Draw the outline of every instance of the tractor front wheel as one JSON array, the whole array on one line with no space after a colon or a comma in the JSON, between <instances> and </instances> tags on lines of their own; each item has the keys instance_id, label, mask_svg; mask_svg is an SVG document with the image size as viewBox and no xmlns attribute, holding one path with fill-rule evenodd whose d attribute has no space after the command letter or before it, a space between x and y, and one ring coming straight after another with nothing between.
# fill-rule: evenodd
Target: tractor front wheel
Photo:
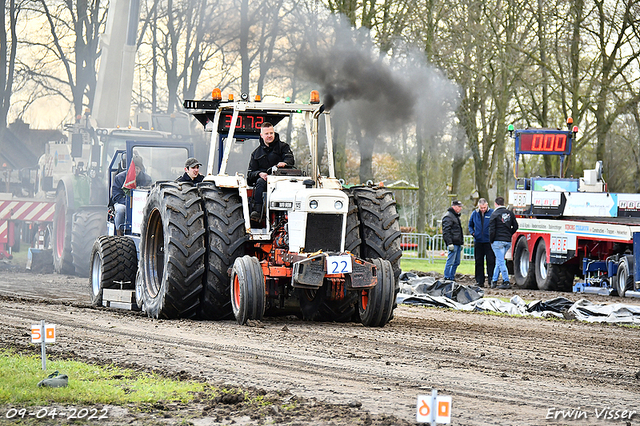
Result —
<instances>
[{"instance_id":1,"label":"tractor front wheel","mask_svg":"<svg viewBox=\"0 0 640 426\"><path fill-rule=\"evenodd\" d=\"M233 313L237 321L240 325L244 325L248 320L262 320L264 315L266 303L266 296L265 281L261 266L257 258L245 255L236 259L233 265L231 277L231 304Z\"/></svg>"},{"instance_id":2,"label":"tractor front wheel","mask_svg":"<svg viewBox=\"0 0 640 426\"><path fill-rule=\"evenodd\" d=\"M119 288L128 289L133 288L133 282L135 278L137 270L137 256L135 242L131 239L126 237L108 236L103 236L95 240L90 256L90 280L89 287L92 305L97 306L102 304L103 289L108 288Z\"/></svg>"},{"instance_id":3,"label":"tractor front wheel","mask_svg":"<svg viewBox=\"0 0 640 426\"><path fill-rule=\"evenodd\" d=\"M377 284L373 288L359 291L358 309L361 322L366 326L373 327L382 327L391 319L395 298L394 286L395 282L393 268L390 262L384 259L375 259L371 262L376 266L377 276Z\"/></svg>"}]
</instances>

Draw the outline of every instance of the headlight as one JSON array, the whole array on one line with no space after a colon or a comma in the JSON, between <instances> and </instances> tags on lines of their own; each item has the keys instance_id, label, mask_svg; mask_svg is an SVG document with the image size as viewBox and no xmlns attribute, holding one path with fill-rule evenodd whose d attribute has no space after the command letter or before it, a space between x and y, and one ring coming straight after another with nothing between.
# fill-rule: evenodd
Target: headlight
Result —
<instances>
[{"instance_id":1,"label":"headlight","mask_svg":"<svg viewBox=\"0 0 640 426\"><path fill-rule=\"evenodd\" d=\"M309 204L309 207L312 209L317 209L318 207L318 202L315 200L311 200Z\"/></svg>"},{"instance_id":2,"label":"headlight","mask_svg":"<svg viewBox=\"0 0 640 426\"><path fill-rule=\"evenodd\" d=\"M336 210L341 210L343 207L343 202L339 200L337 200L336 202L335 200L334 206Z\"/></svg>"}]
</instances>

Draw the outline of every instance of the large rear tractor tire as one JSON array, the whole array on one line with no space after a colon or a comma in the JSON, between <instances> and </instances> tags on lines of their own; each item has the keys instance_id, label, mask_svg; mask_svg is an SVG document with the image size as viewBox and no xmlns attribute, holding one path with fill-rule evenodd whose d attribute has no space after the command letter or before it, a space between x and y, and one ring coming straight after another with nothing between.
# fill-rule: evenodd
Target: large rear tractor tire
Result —
<instances>
[{"instance_id":1,"label":"large rear tractor tire","mask_svg":"<svg viewBox=\"0 0 640 426\"><path fill-rule=\"evenodd\" d=\"M227 271L234 265L234 261L244 254L245 244L248 238L245 232L242 201L237 191L219 188L211 183L202 183L199 187L199 191L203 204L206 228L207 262L206 279L199 309L199 317L206 319L224 319L231 318L232 312L230 293L230 279Z\"/></svg>"},{"instance_id":2,"label":"large rear tractor tire","mask_svg":"<svg viewBox=\"0 0 640 426\"><path fill-rule=\"evenodd\" d=\"M108 288L113 288L132 289L133 287L137 270L137 256L135 242L131 239L127 237L107 236L101 236L94 242L90 256L90 276L89 287L92 305L97 306L101 305L102 301L103 289Z\"/></svg>"},{"instance_id":3,"label":"large rear tractor tire","mask_svg":"<svg viewBox=\"0 0 640 426\"><path fill-rule=\"evenodd\" d=\"M377 272L377 282L376 286L370 289L359 291L358 310L361 322L366 326L373 327L383 327L391 318L395 300L394 282L393 269L389 261L382 259L374 259L372 263L376 266Z\"/></svg>"},{"instance_id":4,"label":"large rear tractor tire","mask_svg":"<svg viewBox=\"0 0 640 426\"><path fill-rule=\"evenodd\" d=\"M67 196L65 188L61 188L57 193L53 221L53 228L52 241L54 269L56 273L72 275L75 270L73 264L71 245L72 215L68 209Z\"/></svg>"},{"instance_id":5,"label":"large rear tractor tire","mask_svg":"<svg viewBox=\"0 0 640 426\"><path fill-rule=\"evenodd\" d=\"M266 294L265 281L261 265L256 257L248 256L245 256L235 259L232 270L231 278L230 295L232 310L238 324L243 325L249 320L262 320L264 315L266 304Z\"/></svg>"},{"instance_id":6,"label":"large rear tractor tire","mask_svg":"<svg viewBox=\"0 0 640 426\"><path fill-rule=\"evenodd\" d=\"M533 262L530 262L530 255L526 238L519 238L514 251L514 261L513 259L515 282L516 286L520 288L533 289L537 287L536 282L535 268L533 268Z\"/></svg>"},{"instance_id":7,"label":"large rear tractor tire","mask_svg":"<svg viewBox=\"0 0 640 426\"><path fill-rule=\"evenodd\" d=\"M345 246L345 250L353 254L357 257L360 257L361 253L360 247L362 242L360 234L360 221L358 207L356 203L354 193L346 191L349 198L349 202L348 209L346 229Z\"/></svg>"},{"instance_id":8,"label":"large rear tractor tire","mask_svg":"<svg viewBox=\"0 0 640 426\"><path fill-rule=\"evenodd\" d=\"M635 280L633 275L634 267L634 261L633 256L623 256L620 260L618 264L618 269L617 278L615 283L615 287L620 297L624 297L627 290L634 289Z\"/></svg>"},{"instance_id":9,"label":"large rear tractor tire","mask_svg":"<svg viewBox=\"0 0 640 426\"><path fill-rule=\"evenodd\" d=\"M396 202L391 191L385 188L355 187L349 189L354 198L358 211L360 226L360 256L365 259L374 259L379 258L388 260L392 266L394 274L394 297L399 293L399 277L401 272L400 263L402 252L400 245L401 235L399 224L399 217L396 207ZM394 309L396 305L394 298Z\"/></svg>"},{"instance_id":10,"label":"large rear tractor tire","mask_svg":"<svg viewBox=\"0 0 640 426\"><path fill-rule=\"evenodd\" d=\"M205 239L204 216L197 187L181 187L175 183L161 183L154 187L149 194L143 214L140 247L140 267L142 271L142 297L145 310L148 316L155 318L195 318L199 307L205 269Z\"/></svg>"},{"instance_id":11,"label":"large rear tractor tire","mask_svg":"<svg viewBox=\"0 0 640 426\"><path fill-rule=\"evenodd\" d=\"M76 275L80 277L89 277L90 273L92 248L97 238L107 234L106 222L107 220L107 212L103 209L95 210L81 210L74 213L72 221L72 229L71 244L72 260Z\"/></svg>"},{"instance_id":12,"label":"large rear tractor tire","mask_svg":"<svg viewBox=\"0 0 640 426\"><path fill-rule=\"evenodd\" d=\"M396 209L396 202L391 191L385 188L355 187L351 189L358 209L360 224L360 236L361 240L360 251L361 256L366 259L372 259L381 258L390 261L392 265L396 282L400 274L400 260L402 253L400 246L401 234L399 226L399 216Z\"/></svg>"}]
</instances>

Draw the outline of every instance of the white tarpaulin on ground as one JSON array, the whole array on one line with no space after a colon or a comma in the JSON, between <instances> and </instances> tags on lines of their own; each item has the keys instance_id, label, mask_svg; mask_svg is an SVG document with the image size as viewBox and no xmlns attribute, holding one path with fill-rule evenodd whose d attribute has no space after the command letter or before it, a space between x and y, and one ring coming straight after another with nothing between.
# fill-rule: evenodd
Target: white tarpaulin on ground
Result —
<instances>
[{"instance_id":1,"label":"white tarpaulin on ground","mask_svg":"<svg viewBox=\"0 0 640 426\"><path fill-rule=\"evenodd\" d=\"M441 282L432 277L422 277L409 273L403 273L400 278L400 291L397 297L397 304L407 304L440 307L469 311L497 312L512 315L525 315L541 317L552 317L581 320L582 321L640 325L640 306L619 303L606 305L593 303L583 298L574 303L568 299L561 297L545 301L534 301L526 303L517 295L512 297L510 301L506 302L496 298L484 298L484 292L482 288L474 286L468 286L452 282Z\"/></svg>"}]
</instances>

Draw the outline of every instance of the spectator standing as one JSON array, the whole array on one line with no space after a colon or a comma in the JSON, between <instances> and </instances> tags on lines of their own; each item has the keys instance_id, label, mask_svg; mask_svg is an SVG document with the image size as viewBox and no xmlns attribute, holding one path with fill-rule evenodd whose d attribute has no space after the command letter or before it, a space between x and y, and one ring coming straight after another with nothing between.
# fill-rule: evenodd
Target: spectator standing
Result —
<instances>
[{"instance_id":1,"label":"spectator standing","mask_svg":"<svg viewBox=\"0 0 640 426\"><path fill-rule=\"evenodd\" d=\"M511 288L508 272L505 260L505 255L511 246L512 235L518 230L518 224L514 214L504 206L504 197L497 197L495 200L495 209L490 218L490 236L491 246L495 254L496 265L494 271L491 284L491 288L507 289ZM497 281L501 273L503 284L497 287Z\"/></svg>"},{"instance_id":2,"label":"spectator standing","mask_svg":"<svg viewBox=\"0 0 640 426\"><path fill-rule=\"evenodd\" d=\"M444 271L444 279L447 280L455 281L455 274L461 260L461 253L464 242L463 232L460 219L460 215L463 205L460 201L455 200L442 219L443 241L447 245L448 253Z\"/></svg>"},{"instance_id":3,"label":"spectator standing","mask_svg":"<svg viewBox=\"0 0 640 426\"><path fill-rule=\"evenodd\" d=\"M474 238L475 277L476 285L480 287L484 287L485 279L484 269L485 257L486 259L487 279L492 280L495 264L495 255L491 246L490 237L490 217L494 210L490 208L486 199L479 198L477 209L473 211L469 220L468 227L470 232Z\"/></svg>"}]
</instances>

